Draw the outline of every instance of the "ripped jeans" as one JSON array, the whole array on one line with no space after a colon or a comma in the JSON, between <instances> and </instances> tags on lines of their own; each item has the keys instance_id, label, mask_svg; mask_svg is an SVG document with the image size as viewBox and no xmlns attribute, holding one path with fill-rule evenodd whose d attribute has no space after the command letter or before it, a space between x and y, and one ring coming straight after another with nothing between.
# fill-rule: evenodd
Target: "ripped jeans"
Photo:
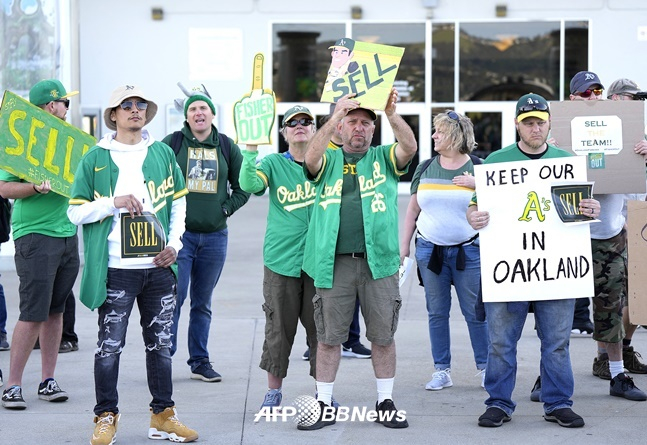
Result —
<instances>
[{"instance_id":1,"label":"ripped jeans","mask_svg":"<svg viewBox=\"0 0 647 445\"><path fill-rule=\"evenodd\" d=\"M107 279L107 299L98 309L98 340L94 364L95 390L97 403L94 409L96 415L106 412L118 413L118 397L117 386L120 356L125 344L127 328L130 315L136 299L140 314L140 323L145 346L147 378L149 390L153 398L150 404L154 414L174 405L172 398L172 364L170 352L172 319L176 302L176 277L169 268L133 269L121 269L109 268Z\"/></svg>"}]
</instances>

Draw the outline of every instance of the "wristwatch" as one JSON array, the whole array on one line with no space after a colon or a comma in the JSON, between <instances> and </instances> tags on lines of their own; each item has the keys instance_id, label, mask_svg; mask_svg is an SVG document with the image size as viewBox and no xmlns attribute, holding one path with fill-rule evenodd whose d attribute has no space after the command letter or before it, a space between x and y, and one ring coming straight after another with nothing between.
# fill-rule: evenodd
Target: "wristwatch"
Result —
<instances>
[{"instance_id":1,"label":"wristwatch","mask_svg":"<svg viewBox=\"0 0 647 445\"><path fill-rule=\"evenodd\" d=\"M229 217L230 215L230 213L227 208L223 207L222 208L222 212L225 217Z\"/></svg>"}]
</instances>

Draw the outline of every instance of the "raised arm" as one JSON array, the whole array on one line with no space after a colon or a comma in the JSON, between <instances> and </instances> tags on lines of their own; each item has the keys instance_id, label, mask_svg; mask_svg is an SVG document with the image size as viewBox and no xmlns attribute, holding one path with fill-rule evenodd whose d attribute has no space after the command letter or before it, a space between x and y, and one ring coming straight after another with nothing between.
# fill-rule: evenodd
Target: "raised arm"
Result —
<instances>
[{"instance_id":1,"label":"raised arm","mask_svg":"<svg viewBox=\"0 0 647 445\"><path fill-rule=\"evenodd\" d=\"M336 104L333 114L330 119L320 128L317 131L308 144L305 156L305 164L311 176L316 177L322 167L323 159L323 155L339 124L349 111L359 107L359 102L351 98L356 94L352 93L341 97Z\"/></svg>"},{"instance_id":2,"label":"raised arm","mask_svg":"<svg viewBox=\"0 0 647 445\"><path fill-rule=\"evenodd\" d=\"M398 142L395 152L398 169L403 169L410 161L418 150L417 143L413 132L410 127L406 122L396 111L396 105L398 98L398 93L396 89L392 88L387 104L384 111L391 126L395 137Z\"/></svg>"}]
</instances>

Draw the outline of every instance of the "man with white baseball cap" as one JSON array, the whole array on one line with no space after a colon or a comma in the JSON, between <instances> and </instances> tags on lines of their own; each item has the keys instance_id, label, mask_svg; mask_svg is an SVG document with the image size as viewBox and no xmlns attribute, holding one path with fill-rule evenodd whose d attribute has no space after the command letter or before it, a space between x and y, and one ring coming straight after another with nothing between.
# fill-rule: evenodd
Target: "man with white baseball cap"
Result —
<instances>
[{"instance_id":1,"label":"man with white baseball cap","mask_svg":"<svg viewBox=\"0 0 647 445\"><path fill-rule=\"evenodd\" d=\"M167 439L178 442L191 442L198 438L197 432L185 426L178 420L172 395L171 324L176 301L176 257L182 246L181 236L184 229L186 188L184 178L172 151L167 145L155 140L143 127L155 117L158 107L138 86L122 85L113 91L103 118L107 127L117 131L107 135L83 156L76 171L67 215L74 224L83 225L85 261L93 266L84 268L81 286L81 301L92 310L98 309L99 330L94 365L96 403L94 421L96 425L91 440L91 445L105 445L114 443L119 417L117 385L120 355L125 345L127 325L135 300L138 302L146 354L147 381L153 399L150 404L151 418L148 435L149 439ZM131 231L140 235L128 236Z\"/></svg>"}]
</instances>

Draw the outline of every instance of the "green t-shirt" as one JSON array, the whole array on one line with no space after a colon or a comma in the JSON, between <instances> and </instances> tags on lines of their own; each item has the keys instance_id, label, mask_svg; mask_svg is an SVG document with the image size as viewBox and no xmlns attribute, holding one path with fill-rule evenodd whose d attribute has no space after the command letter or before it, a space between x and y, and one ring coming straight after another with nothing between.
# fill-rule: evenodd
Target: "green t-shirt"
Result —
<instances>
[{"instance_id":1,"label":"green t-shirt","mask_svg":"<svg viewBox=\"0 0 647 445\"><path fill-rule=\"evenodd\" d=\"M340 254L345 253L364 252L366 251L361 199L357 173L356 164L364 157L365 153L359 154L351 154L344 152L344 162L343 183L341 199L340 220L339 234L337 240L336 253Z\"/></svg>"},{"instance_id":2,"label":"green t-shirt","mask_svg":"<svg viewBox=\"0 0 647 445\"><path fill-rule=\"evenodd\" d=\"M25 198L15 199L12 214L12 235L14 240L26 235L33 233L59 238L74 236L77 231L77 227L71 223L67 216L68 198L51 191L45 194L38 194ZM0 181L11 182L25 182L16 176L0 169Z\"/></svg>"}]
</instances>

